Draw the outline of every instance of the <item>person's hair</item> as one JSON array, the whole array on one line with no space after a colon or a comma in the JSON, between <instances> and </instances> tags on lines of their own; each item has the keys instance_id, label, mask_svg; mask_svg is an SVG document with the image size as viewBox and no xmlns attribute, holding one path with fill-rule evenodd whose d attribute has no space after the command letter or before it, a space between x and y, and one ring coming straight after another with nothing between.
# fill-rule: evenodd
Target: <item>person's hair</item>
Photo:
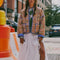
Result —
<instances>
[{"instance_id":1,"label":"person's hair","mask_svg":"<svg viewBox=\"0 0 60 60\"><path fill-rule=\"evenodd\" d=\"M27 10L29 6L29 0L26 0L25 11L25 15L24 15L26 18L27 14ZM35 15L36 8L37 0L35 0L34 7L34 14L32 15Z\"/></svg>"}]
</instances>

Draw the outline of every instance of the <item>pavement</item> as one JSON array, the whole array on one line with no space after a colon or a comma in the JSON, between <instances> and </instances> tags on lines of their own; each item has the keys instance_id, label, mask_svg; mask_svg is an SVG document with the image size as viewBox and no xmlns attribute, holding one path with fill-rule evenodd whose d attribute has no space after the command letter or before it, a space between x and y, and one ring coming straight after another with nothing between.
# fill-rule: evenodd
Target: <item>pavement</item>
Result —
<instances>
[{"instance_id":1,"label":"pavement","mask_svg":"<svg viewBox=\"0 0 60 60\"><path fill-rule=\"evenodd\" d=\"M48 60L60 60L60 37L53 37L51 38L48 37L44 38L44 43L45 45L48 58Z\"/></svg>"},{"instance_id":2,"label":"pavement","mask_svg":"<svg viewBox=\"0 0 60 60\"><path fill-rule=\"evenodd\" d=\"M55 38L44 38L44 41L47 53L50 54L60 54L60 37L56 38L58 37L53 37Z\"/></svg>"}]
</instances>

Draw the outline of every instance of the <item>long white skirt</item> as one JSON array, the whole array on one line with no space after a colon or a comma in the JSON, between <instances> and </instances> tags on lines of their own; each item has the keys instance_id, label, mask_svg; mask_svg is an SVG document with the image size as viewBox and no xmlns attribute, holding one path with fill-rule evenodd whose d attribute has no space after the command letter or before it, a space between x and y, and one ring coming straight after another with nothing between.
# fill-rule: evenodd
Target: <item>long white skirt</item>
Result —
<instances>
[{"instance_id":1,"label":"long white skirt","mask_svg":"<svg viewBox=\"0 0 60 60\"><path fill-rule=\"evenodd\" d=\"M24 37L25 41L24 44L20 44L19 59L17 60L40 60L40 54L39 53L40 45L38 41L38 35L34 35L31 33L27 34L25 34ZM46 59L44 60L47 60L47 56Z\"/></svg>"}]
</instances>

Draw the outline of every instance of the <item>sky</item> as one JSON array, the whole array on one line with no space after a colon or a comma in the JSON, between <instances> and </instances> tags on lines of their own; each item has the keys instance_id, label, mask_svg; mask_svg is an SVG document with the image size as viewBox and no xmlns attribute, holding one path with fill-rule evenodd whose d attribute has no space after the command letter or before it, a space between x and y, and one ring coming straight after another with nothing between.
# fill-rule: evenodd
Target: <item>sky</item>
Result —
<instances>
[{"instance_id":1,"label":"sky","mask_svg":"<svg viewBox=\"0 0 60 60\"><path fill-rule=\"evenodd\" d=\"M60 6L60 0L52 0L52 4L56 4L56 5Z\"/></svg>"}]
</instances>

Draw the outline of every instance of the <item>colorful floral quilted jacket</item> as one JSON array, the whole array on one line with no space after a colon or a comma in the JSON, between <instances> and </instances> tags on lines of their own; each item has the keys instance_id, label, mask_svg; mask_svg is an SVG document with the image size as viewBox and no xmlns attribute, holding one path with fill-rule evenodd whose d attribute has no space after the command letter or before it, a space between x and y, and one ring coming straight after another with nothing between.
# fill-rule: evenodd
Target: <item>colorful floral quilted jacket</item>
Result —
<instances>
[{"instance_id":1,"label":"colorful floral quilted jacket","mask_svg":"<svg viewBox=\"0 0 60 60\"><path fill-rule=\"evenodd\" d=\"M44 37L45 33L45 16L43 10L40 8L38 6L35 12L35 16L34 14L32 24L31 33L34 34L43 35ZM30 33L29 26L29 14L27 9L27 15L28 16L24 17L25 9L23 9L20 14L20 17L18 21L18 29L17 27L18 34L25 34Z\"/></svg>"}]
</instances>

